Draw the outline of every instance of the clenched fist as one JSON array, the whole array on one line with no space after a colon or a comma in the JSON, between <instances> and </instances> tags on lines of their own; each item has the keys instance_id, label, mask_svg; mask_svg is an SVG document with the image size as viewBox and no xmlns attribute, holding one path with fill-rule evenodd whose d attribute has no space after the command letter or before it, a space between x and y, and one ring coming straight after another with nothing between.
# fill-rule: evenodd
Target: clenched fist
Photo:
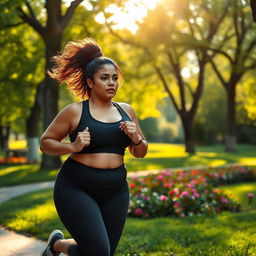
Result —
<instances>
[{"instance_id":1,"label":"clenched fist","mask_svg":"<svg viewBox=\"0 0 256 256\"><path fill-rule=\"evenodd\" d=\"M129 136L129 137L132 141L132 142L136 144L142 139L140 134L139 133L139 132L135 123L134 122L126 121L124 122L120 122L120 129L124 131L125 134Z\"/></svg>"},{"instance_id":2,"label":"clenched fist","mask_svg":"<svg viewBox=\"0 0 256 256\"><path fill-rule=\"evenodd\" d=\"M78 152L82 150L82 149L90 144L90 134L89 129L87 126L82 132L78 132L76 139L73 143L73 145L76 153L77 152Z\"/></svg>"}]
</instances>

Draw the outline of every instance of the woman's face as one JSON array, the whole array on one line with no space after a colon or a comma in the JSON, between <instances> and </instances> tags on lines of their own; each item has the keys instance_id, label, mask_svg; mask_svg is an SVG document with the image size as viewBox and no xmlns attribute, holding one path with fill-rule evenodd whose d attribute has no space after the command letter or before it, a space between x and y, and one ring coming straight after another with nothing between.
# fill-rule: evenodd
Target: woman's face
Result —
<instances>
[{"instance_id":1,"label":"woman's face","mask_svg":"<svg viewBox=\"0 0 256 256\"><path fill-rule=\"evenodd\" d=\"M118 81L118 73L114 65L110 64L105 64L100 67L100 68L94 75L94 81L88 81L88 85L90 86L91 90L91 97L98 97L101 99L108 99L108 100L112 98L116 95L119 84Z\"/></svg>"}]
</instances>

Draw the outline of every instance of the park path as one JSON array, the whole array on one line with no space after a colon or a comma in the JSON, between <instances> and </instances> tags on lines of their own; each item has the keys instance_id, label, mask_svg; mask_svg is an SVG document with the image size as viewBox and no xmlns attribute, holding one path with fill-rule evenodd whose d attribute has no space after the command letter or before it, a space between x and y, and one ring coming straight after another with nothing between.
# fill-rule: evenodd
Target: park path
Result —
<instances>
[{"instance_id":1,"label":"park path","mask_svg":"<svg viewBox=\"0 0 256 256\"><path fill-rule=\"evenodd\" d=\"M6 229L0 226L0 256L39 256L44 247L47 243L32 237L28 237ZM0 188L0 203L8 200L14 197L27 193L38 190L53 188L55 182L39 182L41 183L36 183L21 185ZM128 177L134 177L145 176L149 174L156 173L160 172L162 170L155 170L151 171L143 171L128 173Z\"/></svg>"}]
</instances>

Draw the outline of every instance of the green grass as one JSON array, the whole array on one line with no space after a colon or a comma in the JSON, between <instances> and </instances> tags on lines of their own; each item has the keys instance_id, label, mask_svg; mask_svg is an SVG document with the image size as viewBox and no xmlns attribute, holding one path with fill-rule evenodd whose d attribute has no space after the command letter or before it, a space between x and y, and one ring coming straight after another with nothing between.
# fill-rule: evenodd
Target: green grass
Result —
<instances>
[{"instance_id":1,"label":"green grass","mask_svg":"<svg viewBox=\"0 0 256 256\"><path fill-rule=\"evenodd\" d=\"M196 148L197 154L191 155L185 152L184 145L176 144L166 144L150 143L148 153L145 159L135 159L129 154L126 155L126 165L128 168L128 170L149 170L169 168L175 167L192 166L215 166L227 164L236 162L242 165L256 165L256 154L255 156L256 149L256 145L238 145L238 152L232 153L225 152L224 145L206 146L201 146Z\"/></svg>"},{"instance_id":2,"label":"green grass","mask_svg":"<svg viewBox=\"0 0 256 256\"><path fill-rule=\"evenodd\" d=\"M25 164L27 165L16 165L10 166L6 165L4 166L0 166L0 187L15 185L22 184L37 182L46 181L50 181L55 179L57 172L57 170L50 170L39 171L39 166L37 165L29 165Z\"/></svg>"},{"instance_id":3,"label":"green grass","mask_svg":"<svg viewBox=\"0 0 256 256\"><path fill-rule=\"evenodd\" d=\"M238 184L222 186L221 188L228 194L230 195L231 193L231 197L235 200L240 202L242 207L245 209L247 209L248 205L248 193L252 193L255 195L254 199L252 203L252 206L255 210L256 208L256 182L247 182L249 183L245 183L237 185Z\"/></svg>"},{"instance_id":4,"label":"green grass","mask_svg":"<svg viewBox=\"0 0 256 256\"><path fill-rule=\"evenodd\" d=\"M254 152L256 152L256 146L250 145L238 145L238 153L230 153L224 152L224 146L222 145L197 147L197 153L193 155L190 155L184 152L184 145L170 144L165 144L149 143L149 150L145 159L138 159L133 157L127 152L125 157L125 161L128 171L130 172L142 170L150 170L189 166L214 166L237 162L243 165L256 165L256 157ZM6 165L4 166L0 166L0 187L35 182L54 180L58 170L45 171L39 171L39 165L24 165L10 166ZM67 156L62 156L62 160L65 160Z\"/></svg>"},{"instance_id":5,"label":"green grass","mask_svg":"<svg viewBox=\"0 0 256 256\"><path fill-rule=\"evenodd\" d=\"M225 212L221 214L207 217L200 216L188 217L183 219L173 218L159 218L147 220L128 218L125 227L123 234L116 253L117 256L127 255L156 256L172 255L181 256L250 256L256 255L256 235L255 231L256 221L256 204L252 210L234 214ZM58 219L53 203L51 190L44 190L27 194L13 199L0 205L0 224L16 231L35 236L41 239L46 240L52 229L58 228L64 230L65 236L70 237L68 233ZM253 192L256 187L256 182L222 187L226 190L231 190L234 196L240 201L244 201L248 191Z\"/></svg>"}]
</instances>

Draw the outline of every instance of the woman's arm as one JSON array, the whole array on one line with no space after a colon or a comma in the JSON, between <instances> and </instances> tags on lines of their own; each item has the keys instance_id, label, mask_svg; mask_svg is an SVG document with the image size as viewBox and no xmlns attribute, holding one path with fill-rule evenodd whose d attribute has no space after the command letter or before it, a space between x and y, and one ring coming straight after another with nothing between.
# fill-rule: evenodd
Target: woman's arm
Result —
<instances>
[{"instance_id":1,"label":"woman's arm","mask_svg":"<svg viewBox=\"0 0 256 256\"><path fill-rule=\"evenodd\" d=\"M46 154L55 156L78 152L86 145L89 144L90 139L90 135L87 128L83 132L79 133L75 141L71 143L63 142L60 141L65 138L72 130L75 123L78 124L82 109L81 104L79 103L74 103L69 105L62 110L58 114L49 126L45 131L41 137L40 142L40 150Z\"/></svg>"},{"instance_id":2,"label":"woman's arm","mask_svg":"<svg viewBox=\"0 0 256 256\"><path fill-rule=\"evenodd\" d=\"M147 153L148 148L148 144L139 125L135 112L131 106L127 104L123 103L120 104L126 112L130 117L132 121L130 125L129 122L125 122L121 125L121 126L127 135L131 138L132 142L132 144L128 147L131 154L137 158L144 158Z\"/></svg>"}]
</instances>

